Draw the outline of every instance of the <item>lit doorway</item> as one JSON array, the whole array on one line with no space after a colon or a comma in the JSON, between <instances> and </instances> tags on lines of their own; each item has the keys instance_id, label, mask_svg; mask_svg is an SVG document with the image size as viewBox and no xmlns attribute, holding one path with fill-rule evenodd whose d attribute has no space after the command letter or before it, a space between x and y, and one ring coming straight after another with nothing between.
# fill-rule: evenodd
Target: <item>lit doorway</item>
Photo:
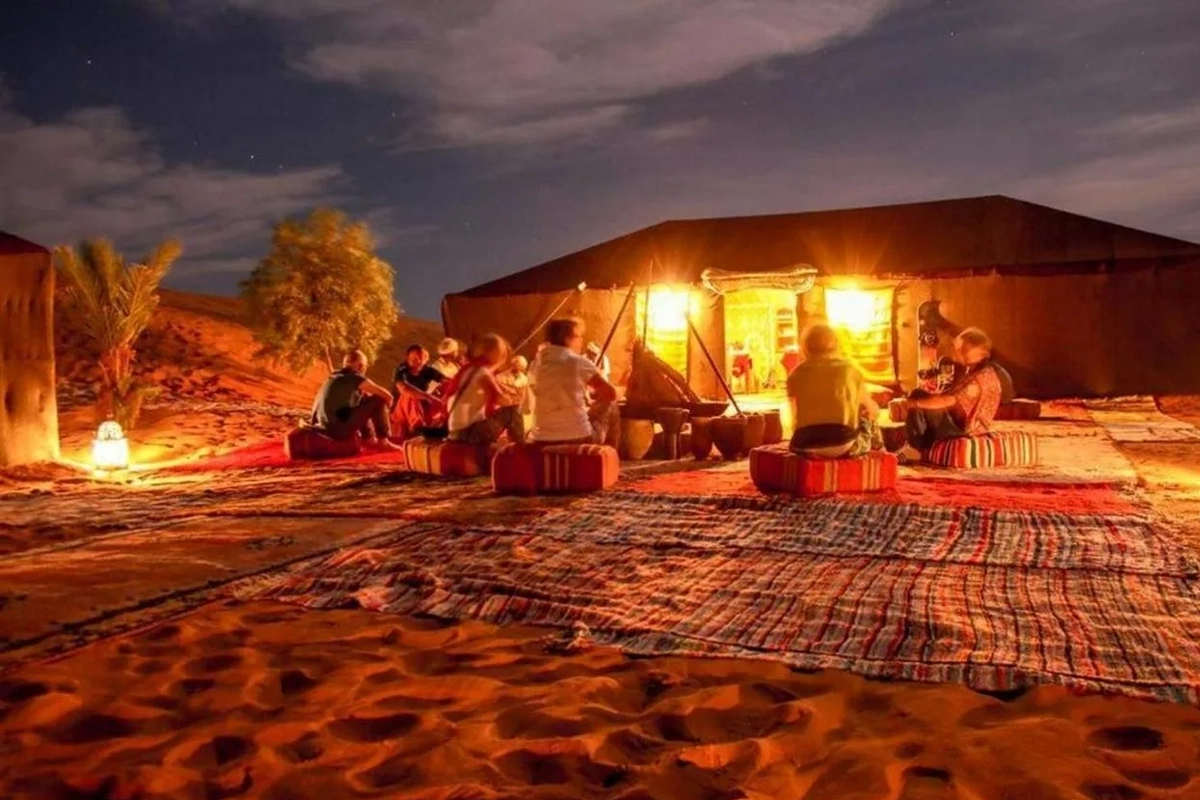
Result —
<instances>
[{"instance_id":1,"label":"lit doorway","mask_svg":"<svg viewBox=\"0 0 1200 800\"><path fill-rule=\"evenodd\" d=\"M654 285L648 291L642 290L636 292L636 327L638 337L645 335L645 345L655 356L680 373L684 378L688 379L689 341L688 314L695 315L697 311L697 299L694 291L688 286Z\"/></svg>"},{"instance_id":2,"label":"lit doorway","mask_svg":"<svg viewBox=\"0 0 1200 800\"><path fill-rule=\"evenodd\" d=\"M787 375L799 362L799 334L797 316L797 293L793 290L774 288L747 288L724 292L724 304L726 355L726 377L736 394L778 393L784 389Z\"/></svg>"}]
</instances>

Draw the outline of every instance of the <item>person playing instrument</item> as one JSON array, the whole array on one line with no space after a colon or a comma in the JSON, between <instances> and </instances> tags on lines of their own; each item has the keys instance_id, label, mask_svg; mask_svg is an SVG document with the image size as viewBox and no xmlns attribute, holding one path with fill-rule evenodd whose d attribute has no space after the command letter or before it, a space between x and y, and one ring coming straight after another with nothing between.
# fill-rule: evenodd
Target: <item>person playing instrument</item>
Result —
<instances>
[{"instance_id":1,"label":"person playing instrument","mask_svg":"<svg viewBox=\"0 0 1200 800\"><path fill-rule=\"evenodd\" d=\"M619 436L619 413L616 406L617 392L594 362L583 356L584 326L580 319L565 318L552 320L547 326L546 346L540 350L529 373L532 417L532 440L543 443L615 443ZM594 400L589 408L589 392Z\"/></svg>"},{"instance_id":2,"label":"person playing instrument","mask_svg":"<svg viewBox=\"0 0 1200 800\"><path fill-rule=\"evenodd\" d=\"M839 355L839 342L836 332L828 324L816 323L806 331L802 341L806 358L789 375L786 382L788 395L791 401L795 430L789 447L794 451L806 455L829 458L858 456L883 447L882 435L878 422L879 408L871 396L864 376L856 366Z\"/></svg>"},{"instance_id":3,"label":"person playing instrument","mask_svg":"<svg viewBox=\"0 0 1200 800\"><path fill-rule=\"evenodd\" d=\"M447 379L437 370L429 364L429 352L420 344L413 344L407 349L405 359L396 369L393 376L393 382L396 394L391 419L393 437L402 441L424 429L435 428L445 424L445 403L433 394L437 387L446 383Z\"/></svg>"},{"instance_id":4,"label":"person playing instrument","mask_svg":"<svg viewBox=\"0 0 1200 800\"><path fill-rule=\"evenodd\" d=\"M310 417L311 425L321 429L332 438L342 440L352 438L356 433L362 436L365 444L386 449L397 449L396 445L389 441L390 432L389 409L392 404L392 394L365 376L369 361L361 350L352 350L345 354L342 368L332 373L323 384L315 398Z\"/></svg>"},{"instance_id":5,"label":"person playing instrument","mask_svg":"<svg viewBox=\"0 0 1200 800\"><path fill-rule=\"evenodd\" d=\"M962 374L945 393L935 395L916 389L909 395L906 421L906 432L908 447L904 452L905 457L913 460L939 440L982 433L988 430L997 413L1004 390L1002 377L991 362L992 343L986 332L972 326L960 332L954 342L955 360L963 366Z\"/></svg>"},{"instance_id":6,"label":"person playing instrument","mask_svg":"<svg viewBox=\"0 0 1200 800\"><path fill-rule=\"evenodd\" d=\"M479 339L472 350L471 357L447 389L448 429L450 439L478 446L488 445L498 440L502 433L507 431L510 441L519 442L524 440L524 427L518 405L512 403L513 397L496 379L495 370L509 360L510 348L508 342L497 334L487 334Z\"/></svg>"}]
</instances>

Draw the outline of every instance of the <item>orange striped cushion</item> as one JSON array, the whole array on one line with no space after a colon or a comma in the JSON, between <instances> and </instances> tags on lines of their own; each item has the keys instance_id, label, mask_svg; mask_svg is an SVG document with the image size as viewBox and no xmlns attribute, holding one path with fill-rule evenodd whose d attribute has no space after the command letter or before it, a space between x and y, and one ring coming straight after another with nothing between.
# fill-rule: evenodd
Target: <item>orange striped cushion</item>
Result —
<instances>
[{"instance_id":1,"label":"orange striped cushion","mask_svg":"<svg viewBox=\"0 0 1200 800\"><path fill-rule=\"evenodd\" d=\"M957 437L936 442L925 454L925 462L937 466L967 469L1012 466L1032 466L1038 463L1038 448L1036 435L1026 431L988 432L977 436Z\"/></svg>"},{"instance_id":2,"label":"orange striped cushion","mask_svg":"<svg viewBox=\"0 0 1200 800\"><path fill-rule=\"evenodd\" d=\"M790 451L785 444L755 448L750 453L750 471L752 479L759 490L767 493L784 492L802 496L813 496L825 494L880 491L895 487L899 463L895 455L882 451L873 451L862 457L827 459L799 455Z\"/></svg>"},{"instance_id":3,"label":"orange striped cushion","mask_svg":"<svg viewBox=\"0 0 1200 800\"><path fill-rule=\"evenodd\" d=\"M488 447L478 447L460 442L444 440L418 438L407 439L404 443L404 454L406 465L409 471L425 474L447 477L469 478L486 475L490 466L491 453Z\"/></svg>"},{"instance_id":4,"label":"orange striped cushion","mask_svg":"<svg viewBox=\"0 0 1200 800\"><path fill-rule=\"evenodd\" d=\"M561 445L511 444L497 452L492 464L492 481L494 490L502 494L581 493L599 491L609 488L618 480L619 460L616 450L610 446L590 444Z\"/></svg>"}]
</instances>

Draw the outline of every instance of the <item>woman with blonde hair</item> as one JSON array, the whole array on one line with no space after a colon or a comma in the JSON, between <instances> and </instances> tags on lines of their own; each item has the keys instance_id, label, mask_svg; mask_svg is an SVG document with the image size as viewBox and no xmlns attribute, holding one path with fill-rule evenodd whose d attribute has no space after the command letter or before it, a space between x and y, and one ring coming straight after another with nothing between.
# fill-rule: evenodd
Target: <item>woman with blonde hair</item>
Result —
<instances>
[{"instance_id":1,"label":"woman with blonde hair","mask_svg":"<svg viewBox=\"0 0 1200 800\"><path fill-rule=\"evenodd\" d=\"M816 323L807 329L802 340L805 359L787 378L787 389L792 408L795 430L791 442L791 449L802 454L830 458L858 456L883 447L882 435L878 423L879 408L870 395L864 376L856 366L839 355L840 344L836 333L828 324Z\"/></svg>"},{"instance_id":2,"label":"woman with blonde hair","mask_svg":"<svg viewBox=\"0 0 1200 800\"><path fill-rule=\"evenodd\" d=\"M448 428L450 439L480 446L496 442L502 433L507 431L512 442L524 440L523 425L518 406L512 404L511 392L503 387L496 379L495 370L509 361L511 348L504 338L496 334L487 334L479 339L472 348L468 362L456 376L447 392Z\"/></svg>"}]
</instances>

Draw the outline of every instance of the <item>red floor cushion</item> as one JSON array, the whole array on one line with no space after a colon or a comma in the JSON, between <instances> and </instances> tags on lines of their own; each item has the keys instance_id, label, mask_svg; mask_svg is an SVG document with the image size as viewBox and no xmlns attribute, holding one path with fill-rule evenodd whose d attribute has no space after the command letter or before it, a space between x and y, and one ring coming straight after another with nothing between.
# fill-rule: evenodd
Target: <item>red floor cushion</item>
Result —
<instances>
[{"instance_id":1,"label":"red floor cushion","mask_svg":"<svg viewBox=\"0 0 1200 800\"><path fill-rule=\"evenodd\" d=\"M931 465L946 467L968 469L1013 466L1032 466L1038 463L1038 446L1036 434L1025 431L988 432L982 435L957 437L936 442L924 455L924 460Z\"/></svg>"},{"instance_id":2,"label":"red floor cushion","mask_svg":"<svg viewBox=\"0 0 1200 800\"><path fill-rule=\"evenodd\" d=\"M610 446L591 444L557 445L511 444L497 452L492 464L492 483L496 493L526 495L561 493L585 493L605 490L617 482L619 471L619 458L616 450Z\"/></svg>"},{"instance_id":3,"label":"red floor cushion","mask_svg":"<svg viewBox=\"0 0 1200 800\"><path fill-rule=\"evenodd\" d=\"M883 451L873 451L861 457L828 459L800 455L790 451L786 445L773 445L754 448L750 453L750 475L757 488L766 493L784 492L800 496L815 496L824 494L870 492L895 488L899 462L894 454Z\"/></svg>"},{"instance_id":4,"label":"red floor cushion","mask_svg":"<svg viewBox=\"0 0 1200 800\"><path fill-rule=\"evenodd\" d=\"M356 432L350 439L333 439L317 428L306 427L292 429L284 438L284 452L290 460L337 458L345 458L357 456L361 451L361 440Z\"/></svg>"},{"instance_id":5,"label":"red floor cushion","mask_svg":"<svg viewBox=\"0 0 1200 800\"><path fill-rule=\"evenodd\" d=\"M1040 418L1041 410L1041 403L1035 400L1016 399L1008 403L1000 404L995 417L996 420L1035 420Z\"/></svg>"},{"instance_id":6,"label":"red floor cushion","mask_svg":"<svg viewBox=\"0 0 1200 800\"><path fill-rule=\"evenodd\" d=\"M406 465L409 471L443 477L468 478L487 475L490 468L492 449L486 446L481 447L443 439L427 439L418 437L406 440L403 445Z\"/></svg>"}]
</instances>

